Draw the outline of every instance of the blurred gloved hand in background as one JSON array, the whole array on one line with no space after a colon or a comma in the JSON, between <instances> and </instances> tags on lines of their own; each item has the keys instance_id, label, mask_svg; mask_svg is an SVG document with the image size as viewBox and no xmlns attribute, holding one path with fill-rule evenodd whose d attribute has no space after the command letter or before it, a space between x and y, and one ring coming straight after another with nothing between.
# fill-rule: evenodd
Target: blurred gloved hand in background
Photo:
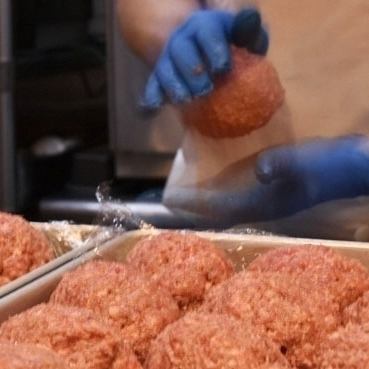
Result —
<instances>
[{"instance_id":1,"label":"blurred gloved hand in background","mask_svg":"<svg viewBox=\"0 0 369 369\"><path fill-rule=\"evenodd\" d=\"M194 211L185 203L197 204L199 214L206 212L205 221L208 225L230 226L241 223L267 221L289 216L327 201L369 195L369 138L361 135L353 135L334 139L320 139L310 140L297 145L283 146L272 148L265 151L258 156L255 167L257 182L253 187L231 192L211 192L196 190L193 194L189 191L185 198L180 198L180 207L189 211Z\"/></svg>"},{"instance_id":2,"label":"blurred gloved hand in background","mask_svg":"<svg viewBox=\"0 0 369 369\"><path fill-rule=\"evenodd\" d=\"M309 208L319 203L337 199L350 198L369 194L369 140L366 136L356 135L346 136L346 137L310 140L300 145L295 145L273 148L266 151L259 156L256 166L256 174L259 181L269 188L269 193L275 197L269 206L271 218L289 215L298 211Z\"/></svg>"},{"instance_id":3,"label":"blurred gloved hand in background","mask_svg":"<svg viewBox=\"0 0 369 369\"><path fill-rule=\"evenodd\" d=\"M146 86L145 92L141 102L143 108L156 110L167 100L176 104L190 101L194 97L206 95L213 89L212 79L214 74L227 72L232 66L230 50L230 44L247 48L251 53L266 54L268 47L268 35L262 26L260 14L254 9L247 9L237 14L216 10L200 10L193 13L187 21L173 32L155 66Z\"/></svg>"}]
</instances>

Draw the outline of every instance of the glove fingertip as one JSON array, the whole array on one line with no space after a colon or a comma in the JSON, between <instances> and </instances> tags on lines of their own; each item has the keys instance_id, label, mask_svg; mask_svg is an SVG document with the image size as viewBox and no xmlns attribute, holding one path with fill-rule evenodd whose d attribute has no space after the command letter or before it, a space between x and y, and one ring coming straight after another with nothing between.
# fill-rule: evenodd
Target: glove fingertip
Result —
<instances>
[{"instance_id":1,"label":"glove fingertip","mask_svg":"<svg viewBox=\"0 0 369 369\"><path fill-rule=\"evenodd\" d=\"M269 36L265 29L262 28L258 36L255 40L253 44L249 45L248 49L252 52L261 55L266 55L269 47Z\"/></svg>"},{"instance_id":2,"label":"glove fingertip","mask_svg":"<svg viewBox=\"0 0 369 369\"><path fill-rule=\"evenodd\" d=\"M144 96L139 99L139 107L144 111L154 111L159 109L163 105L164 99L162 91L158 81L155 76L151 76L146 86Z\"/></svg>"},{"instance_id":3,"label":"glove fingertip","mask_svg":"<svg viewBox=\"0 0 369 369\"><path fill-rule=\"evenodd\" d=\"M162 104L158 102L150 102L148 101L143 97L139 99L138 104L138 109L140 113L148 117L152 115L154 113L161 108Z\"/></svg>"},{"instance_id":4,"label":"glove fingertip","mask_svg":"<svg viewBox=\"0 0 369 369\"><path fill-rule=\"evenodd\" d=\"M200 90L197 91L195 95L197 97L201 97L209 95L214 89L214 87L213 83L210 82L209 84Z\"/></svg>"},{"instance_id":5,"label":"glove fingertip","mask_svg":"<svg viewBox=\"0 0 369 369\"><path fill-rule=\"evenodd\" d=\"M149 98L146 96L140 98L138 104L141 110L149 112L150 111L154 111L160 109L163 104L163 99L159 98L159 97L155 99Z\"/></svg>"},{"instance_id":6,"label":"glove fingertip","mask_svg":"<svg viewBox=\"0 0 369 369\"><path fill-rule=\"evenodd\" d=\"M242 11L237 15L234 21L231 32L231 38L233 43L238 47L243 47L247 48L250 52L262 55L266 55L269 45L269 38L268 33L265 28L263 28L260 14L258 10L254 8L250 8Z\"/></svg>"},{"instance_id":7,"label":"glove fingertip","mask_svg":"<svg viewBox=\"0 0 369 369\"><path fill-rule=\"evenodd\" d=\"M259 35L261 27L261 17L258 11L254 8L250 8L241 11L237 14L234 20L231 31L231 39L234 44L238 47L246 47L249 45L250 41L255 39Z\"/></svg>"}]
</instances>

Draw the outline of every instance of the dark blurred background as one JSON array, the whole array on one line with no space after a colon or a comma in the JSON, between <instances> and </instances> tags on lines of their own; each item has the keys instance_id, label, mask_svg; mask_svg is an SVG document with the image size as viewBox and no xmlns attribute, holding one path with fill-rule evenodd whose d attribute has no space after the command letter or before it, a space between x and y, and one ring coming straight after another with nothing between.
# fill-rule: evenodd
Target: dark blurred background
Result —
<instances>
[{"instance_id":1,"label":"dark blurred background","mask_svg":"<svg viewBox=\"0 0 369 369\"><path fill-rule=\"evenodd\" d=\"M17 156L17 209L35 217L39 208L39 201L48 196L68 197L75 196L84 199L92 199L96 181L113 177L111 157L108 148L108 129L105 16L104 2L85 0L55 0L51 1L37 0L15 0L13 4L13 50L15 70L14 103L15 137ZM90 178L84 178L84 167L82 155L86 161L106 160L104 173L99 173L97 168L91 172Z\"/></svg>"},{"instance_id":2,"label":"dark blurred background","mask_svg":"<svg viewBox=\"0 0 369 369\"><path fill-rule=\"evenodd\" d=\"M111 195L121 201L134 202L139 210L151 214L150 204L160 204L162 190L181 136L180 126L173 122L176 118L172 112L165 112L158 117L145 117L137 109L136 103L147 75L147 69L128 50L121 39L113 0L0 0L2 38L0 43L1 67L0 80L1 90L0 119L2 150L0 158L2 209L21 213L34 220L67 219L79 222L92 222L96 215L97 206L95 194L97 185L105 181L111 181Z\"/></svg>"},{"instance_id":3,"label":"dark blurred background","mask_svg":"<svg viewBox=\"0 0 369 369\"><path fill-rule=\"evenodd\" d=\"M16 90L17 140L20 147L29 147L40 137L50 135L59 135L63 137L77 137L88 146L107 144L108 131L107 124L107 103L106 48L103 7L96 5L103 2L92 2L88 0L55 0L51 1L39 0L15 0L14 5L15 51L17 78Z\"/></svg>"}]
</instances>

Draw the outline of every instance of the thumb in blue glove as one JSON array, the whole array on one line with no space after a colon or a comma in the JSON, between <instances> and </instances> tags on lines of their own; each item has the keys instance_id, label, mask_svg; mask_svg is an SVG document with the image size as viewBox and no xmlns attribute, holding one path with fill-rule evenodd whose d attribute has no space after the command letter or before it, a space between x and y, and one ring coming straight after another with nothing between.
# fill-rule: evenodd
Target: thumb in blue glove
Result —
<instances>
[{"instance_id":1,"label":"thumb in blue glove","mask_svg":"<svg viewBox=\"0 0 369 369\"><path fill-rule=\"evenodd\" d=\"M254 53L265 54L268 47L268 37L266 31L262 28L260 14L254 8L243 11L236 15L228 12L213 10L201 10L193 13L186 22L174 31L157 62L153 72L149 78L141 104L143 108L151 110L157 109L167 100L176 104L190 101L194 97L207 95L213 88L212 75L219 73L223 73L231 69L230 43L245 47Z\"/></svg>"}]
</instances>

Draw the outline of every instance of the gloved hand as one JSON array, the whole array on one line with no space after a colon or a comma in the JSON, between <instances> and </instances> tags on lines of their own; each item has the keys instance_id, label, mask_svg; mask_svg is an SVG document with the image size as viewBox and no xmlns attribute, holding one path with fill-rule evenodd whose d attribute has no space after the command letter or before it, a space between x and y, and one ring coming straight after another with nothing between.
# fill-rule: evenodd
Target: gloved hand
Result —
<instances>
[{"instance_id":1,"label":"gloved hand","mask_svg":"<svg viewBox=\"0 0 369 369\"><path fill-rule=\"evenodd\" d=\"M213 226L227 227L243 223L252 223L273 220L288 216L327 201L369 195L369 137L354 135L335 139L319 139L307 141L298 145L282 146L269 149L260 154L256 160L255 169L257 182L254 186L241 189L233 189L231 178L226 190L213 191L201 188L190 191L176 200L177 206L183 210L194 213L198 212L199 217L194 217L198 223Z\"/></svg>"},{"instance_id":2,"label":"gloved hand","mask_svg":"<svg viewBox=\"0 0 369 369\"><path fill-rule=\"evenodd\" d=\"M327 201L346 198L352 198L369 194L369 138L361 135L353 135L332 139L317 139L308 141L299 145L284 146L270 149L261 154L258 158L255 171L258 179L261 183L259 198L266 200L267 208L262 217L271 219L290 215L299 211Z\"/></svg>"},{"instance_id":3,"label":"gloved hand","mask_svg":"<svg viewBox=\"0 0 369 369\"><path fill-rule=\"evenodd\" d=\"M182 103L190 101L194 97L207 95L213 88L212 78L214 74L227 72L231 67L230 42L240 47L246 47L250 52L265 54L268 48L268 35L262 27L259 13L253 9L247 9L236 15L228 12L215 10L201 10L196 12L172 34L156 64L146 86L145 92L141 102L142 107L151 110L157 109L167 100L173 103Z\"/></svg>"}]
</instances>

